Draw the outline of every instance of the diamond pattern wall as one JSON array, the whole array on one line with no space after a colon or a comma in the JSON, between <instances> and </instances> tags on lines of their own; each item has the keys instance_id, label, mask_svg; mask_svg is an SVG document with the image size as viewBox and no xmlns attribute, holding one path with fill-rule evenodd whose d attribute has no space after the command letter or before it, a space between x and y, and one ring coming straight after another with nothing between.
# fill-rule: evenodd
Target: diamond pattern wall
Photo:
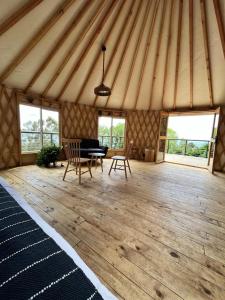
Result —
<instances>
[{"instance_id":1,"label":"diamond pattern wall","mask_svg":"<svg viewBox=\"0 0 225 300\"><path fill-rule=\"evenodd\" d=\"M216 147L215 158L215 170L218 171L225 172L225 107L222 107L221 110L219 123L218 132L218 139Z\"/></svg>"},{"instance_id":2,"label":"diamond pattern wall","mask_svg":"<svg viewBox=\"0 0 225 300\"><path fill-rule=\"evenodd\" d=\"M96 109L92 107L84 105L76 105L72 103L64 102L61 107L62 125L62 138L73 138L77 137L82 138L97 138L98 124L98 115Z\"/></svg>"},{"instance_id":3,"label":"diamond pattern wall","mask_svg":"<svg viewBox=\"0 0 225 300\"><path fill-rule=\"evenodd\" d=\"M0 169L11 167L18 165L20 160L19 153L19 134L17 114L17 104L16 95L14 90L7 90L5 86L0 86Z\"/></svg>"},{"instance_id":4,"label":"diamond pattern wall","mask_svg":"<svg viewBox=\"0 0 225 300\"><path fill-rule=\"evenodd\" d=\"M140 159L144 159L144 152L145 148L150 148L156 150L159 129L160 117L160 111L134 111L132 112L128 112L127 117L126 140L128 142L133 139L134 143L134 147L136 150L135 158Z\"/></svg>"}]
</instances>

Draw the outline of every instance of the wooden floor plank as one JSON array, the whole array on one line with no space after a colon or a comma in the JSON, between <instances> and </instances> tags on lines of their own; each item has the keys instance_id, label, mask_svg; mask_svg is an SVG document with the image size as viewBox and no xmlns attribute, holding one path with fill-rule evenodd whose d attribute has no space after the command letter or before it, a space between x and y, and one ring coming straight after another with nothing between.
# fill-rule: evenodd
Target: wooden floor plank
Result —
<instances>
[{"instance_id":1,"label":"wooden floor plank","mask_svg":"<svg viewBox=\"0 0 225 300\"><path fill-rule=\"evenodd\" d=\"M62 179L64 168L47 169L30 166L22 167L0 172L0 176L4 177L46 221L64 236L106 285L121 299L225 299L225 203L224 196L225 192L224 177L211 175L204 170L169 164L157 165L141 162L131 161L132 175L126 181L122 172L116 171L107 176L110 160L105 160L103 174L99 168L93 170L94 179L89 178L87 174L82 178L83 184L79 185L75 174L70 172L64 183Z\"/></svg>"}]
</instances>

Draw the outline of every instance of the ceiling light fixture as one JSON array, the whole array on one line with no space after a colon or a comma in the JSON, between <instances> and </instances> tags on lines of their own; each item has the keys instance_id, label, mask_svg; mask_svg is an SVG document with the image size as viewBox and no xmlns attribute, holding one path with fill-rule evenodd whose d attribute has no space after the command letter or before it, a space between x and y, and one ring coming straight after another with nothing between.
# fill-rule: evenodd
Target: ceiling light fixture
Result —
<instances>
[{"instance_id":1,"label":"ceiling light fixture","mask_svg":"<svg viewBox=\"0 0 225 300\"><path fill-rule=\"evenodd\" d=\"M102 80L101 84L94 89L94 91L95 95L100 96L110 96L111 94L111 89L108 87L104 85L104 73L105 69L104 71L105 63L105 54L106 48L103 44L102 46L103 60L103 69Z\"/></svg>"}]
</instances>

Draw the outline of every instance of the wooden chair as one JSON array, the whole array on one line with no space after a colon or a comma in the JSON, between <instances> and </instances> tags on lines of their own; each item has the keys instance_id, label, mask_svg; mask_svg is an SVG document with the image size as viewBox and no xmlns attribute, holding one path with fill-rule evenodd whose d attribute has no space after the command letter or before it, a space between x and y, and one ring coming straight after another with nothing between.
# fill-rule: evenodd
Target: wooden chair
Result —
<instances>
[{"instance_id":1,"label":"wooden chair","mask_svg":"<svg viewBox=\"0 0 225 300\"><path fill-rule=\"evenodd\" d=\"M129 162L129 158L133 145L133 141L130 141L128 145L127 149L125 153L125 156L113 156L112 159L113 160L109 171L109 175L110 175L112 168L115 172L115 170L124 170L125 172L125 176L127 180L127 169L128 167L130 174L131 172L131 170ZM122 164L118 164L118 162L122 162ZM115 162L115 167L114 165Z\"/></svg>"},{"instance_id":2,"label":"wooden chair","mask_svg":"<svg viewBox=\"0 0 225 300\"><path fill-rule=\"evenodd\" d=\"M92 177L91 168L91 159L87 158L81 158L80 155L80 144L81 140L79 139L62 139L62 141L66 156L67 160L67 165L64 174L63 179L64 181L67 173L68 172L75 170L77 176L78 174L79 178L79 184L81 184L81 177L84 173L89 172L91 177ZM85 171L81 171L81 165L83 164L86 163L88 168L89 169ZM74 168L69 170L69 166L73 164Z\"/></svg>"}]
</instances>

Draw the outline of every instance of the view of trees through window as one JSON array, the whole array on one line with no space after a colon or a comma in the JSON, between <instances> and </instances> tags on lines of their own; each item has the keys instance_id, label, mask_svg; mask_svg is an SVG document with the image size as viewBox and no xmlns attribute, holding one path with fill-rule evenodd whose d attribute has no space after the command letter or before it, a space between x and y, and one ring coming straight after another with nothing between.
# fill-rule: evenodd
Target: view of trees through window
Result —
<instances>
[{"instance_id":1,"label":"view of trees through window","mask_svg":"<svg viewBox=\"0 0 225 300\"><path fill-rule=\"evenodd\" d=\"M169 120L167 132L167 137L166 152L170 154L178 154L190 156L201 157L207 158L208 156L209 145L212 132L213 121L214 115L203 115L201 116L197 116L169 117ZM215 135L217 130L215 127L214 129Z\"/></svg>"},{"instance_id":2,"label":"view of trees through window","mask_svg":"<svg viewBox=\"0 0 225 300\"><path fill-rule=\"evenodd\" d=\"M21 140L21 144L22 152L27 152L40 150L44 146L54 145L59 146L59 114L58 112L31 106L25 105L20 105L20 120Z\"/></svg>"},{"instance_id":3,"label":"view of trees through window","mask_svg":"<svg viewBox=\"0 0 225 300\"><path fill-rule=\"evenodd\" d=\"M124 118L104 117L99 117L98 130L98 137L100 144L104 146L108 146L110 148L117 149L124 148L125 125L125 120Z\"/></svg>"}]
</instances>

